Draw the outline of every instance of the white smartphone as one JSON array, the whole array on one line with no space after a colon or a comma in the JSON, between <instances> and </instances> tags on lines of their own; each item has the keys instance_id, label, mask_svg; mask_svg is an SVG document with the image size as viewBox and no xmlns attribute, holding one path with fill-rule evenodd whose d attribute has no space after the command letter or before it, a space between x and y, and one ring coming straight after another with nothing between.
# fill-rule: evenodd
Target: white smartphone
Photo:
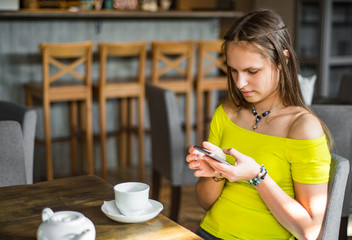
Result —
<instances>
[{"instance_id":1,"label":"white smartphone","mask_svg":"<svg viewBox=\"0 0 352 240\"><path fill-rule=\"evenodd\" d=\"M200 147L196 145L193 146L194 148L195 149L212 158L220 162L224 163L228 165L232 165L224 159L216 155L215 154L208 151L203 148Z\"/></svg>"}]
</instances>

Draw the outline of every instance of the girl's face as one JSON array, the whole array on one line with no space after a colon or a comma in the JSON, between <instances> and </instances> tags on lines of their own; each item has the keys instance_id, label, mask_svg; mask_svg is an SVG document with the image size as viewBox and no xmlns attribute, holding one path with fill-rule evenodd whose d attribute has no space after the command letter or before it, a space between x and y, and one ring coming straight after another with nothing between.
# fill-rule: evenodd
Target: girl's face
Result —
<instances>
[{"instance_id":1,"label":"girl's face","mask_svg":"<svg viewBox=\"0 0 352 240\"><path fill-rule=\"evenodd\" d=\"M279 95L278 85L279 83L279 69L267 59L263 57L258 50L258 49L251 44L246 42L230 42L227 47L227 64L230 68L232 78L237 87L247 101L251 103L256 103L272 99L272 100Z\"/></svg>"}]
</instances>

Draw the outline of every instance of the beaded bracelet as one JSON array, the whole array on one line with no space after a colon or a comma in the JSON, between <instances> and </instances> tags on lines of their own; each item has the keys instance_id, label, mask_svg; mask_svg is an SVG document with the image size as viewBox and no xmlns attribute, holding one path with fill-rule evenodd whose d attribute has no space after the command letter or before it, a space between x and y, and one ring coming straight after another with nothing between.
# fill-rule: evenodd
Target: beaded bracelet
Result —
<instances>
[{"instance_id":1,"label":"beaded bracelet","mask_svg":"<svg viewBox=\"0 0 352 240\"><path fill-rule=\"evenodd\" d=\"M257 176L252 179L253 180L247 180L247 182L251 184L253 186L258 186L261 181L266 177L268 171L265 169L264 165L261 165L260 171Z\"/></svg>"},{"instance_id":2,"label":"beaded bracelet","mask_svg":"<svg viewBox=\"0 0 352 240\"><path fill-rule=\"evenodd\" d=\"M220 182L225 180L225 178L224 177L220 178L214 176L212 177L215 182Z\"/></svg>"}]
</instances>

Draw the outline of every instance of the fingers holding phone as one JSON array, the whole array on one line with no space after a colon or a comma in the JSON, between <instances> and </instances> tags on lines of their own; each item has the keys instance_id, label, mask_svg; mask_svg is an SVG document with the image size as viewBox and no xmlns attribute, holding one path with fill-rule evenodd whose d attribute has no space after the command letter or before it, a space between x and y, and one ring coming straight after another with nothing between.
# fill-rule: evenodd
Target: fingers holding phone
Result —
<instances>
[{"instance_id":1,"label":"fingers holding phone","mask_svg":"<svg viewBox=\"0 0 352 240\"><path fill-rule=\"evenodd\" d=\"M196 145L193 145L194 149L207 156L211 157L213 159L225 164L229 165L231 164L227 162L226 159L219 156L215 154L214 153L207 150Z\"/></svg>"},{"instance_id":2,"label":"fingers holding phone","mask_svg":"<svg viewBox=\"0 0 352 240\"><path fill-rule=\"evenodd\" d=\"M198 146L194 145L190 147L188 156L186 158L187 162L189 162L189 168L197 171L193 174L198 177L209 177L218 176L218 172L219 164L225 167L223 164L227 166L231 166L231 164L226 161L226 156L224 152L218 147L214 145L209 142L203 142L203 147Z\"/></svg>"},{"instance_id":3,"label":"fingers holding phone","mask_svg":"<svg viewBox=\"0 0 352 240\"><path fill-rule=\"evenodd\" d=\"M189 154L187 155L186 160L189 164L188 167L193 170L197 170L193 174L197 177L209 177L213 176L215 171L207 159L204 159L205 154L201 151L203 150L198 150L193 146L191 146L189 150Z\"/></svg>"}]
</instances>

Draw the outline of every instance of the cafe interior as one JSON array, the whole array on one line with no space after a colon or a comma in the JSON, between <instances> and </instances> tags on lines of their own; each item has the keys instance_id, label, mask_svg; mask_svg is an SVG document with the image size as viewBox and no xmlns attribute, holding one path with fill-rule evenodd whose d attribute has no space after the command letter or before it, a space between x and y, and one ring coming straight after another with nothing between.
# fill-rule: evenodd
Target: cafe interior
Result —
<instances>
[{"instance_id":1,"label":"cafe interior","mask_svg":"<svg viewBox=\"0 0 352 240\"><path fill-rule=\"evenodd\" d=\"M339 161L330 171L328 206L323 227L323 239L352 239L351 179L349 175L352 158L352 32L352 0L346 0L158 0L0 0L0 207L0 239L62 239L59 235L64 232L68 234L73 225L50 225L65 212L66 218L82 220L74 239L201 239L195 233L206 211L200 207L195 191L196 178L185 162L186 151L192 144L200 144L207 139L211 117L216 108L227 95L227 68L221 48L223 36L234 21L248 11L263 8L272 9L283 18L291 35L300 62L299 81L304 100L329 128L335 144L332 152L345 161ZM114 186L124 182L147 183L152 211L142 216L126 217L120 213L113 215L108 201L113 200L116 193Z\"/></svg>"}]
</instances>

